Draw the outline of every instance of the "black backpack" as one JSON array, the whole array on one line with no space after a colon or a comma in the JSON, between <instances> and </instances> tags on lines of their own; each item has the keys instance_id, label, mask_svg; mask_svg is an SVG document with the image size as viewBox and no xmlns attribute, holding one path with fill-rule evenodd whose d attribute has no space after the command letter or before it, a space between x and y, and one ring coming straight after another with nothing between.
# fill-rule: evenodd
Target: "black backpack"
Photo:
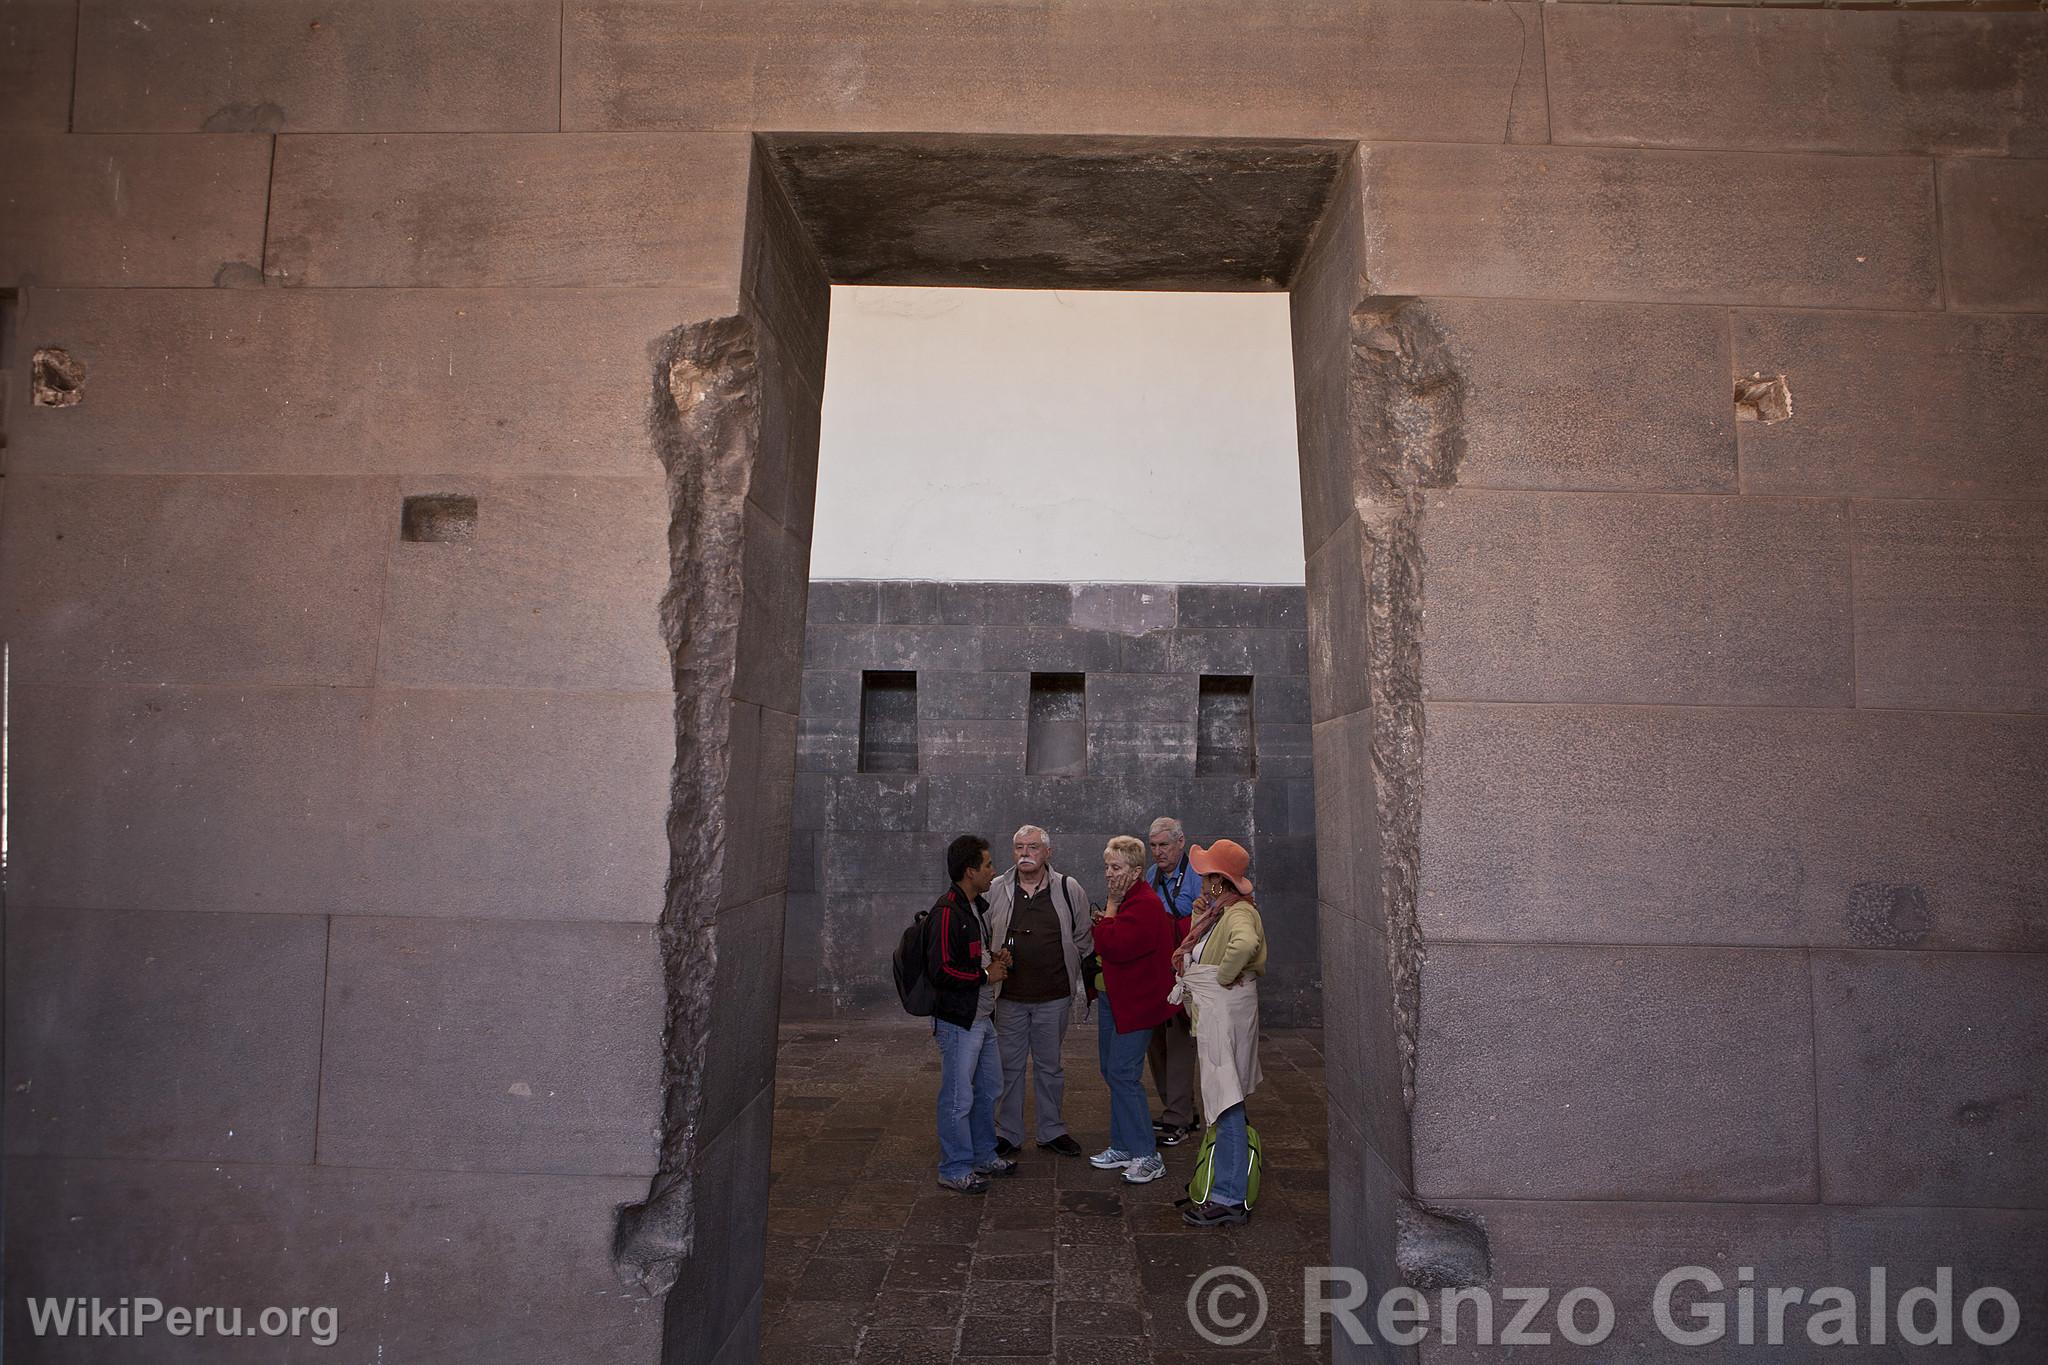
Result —
<instances>
[{"instance_id":1,"label":"black backpack","mask_svg":"<svg viewBox=\"0 0 2048 1365\"><path fill-rule=\"evenodd\" d=\"M927 909L919 912L903 932L892 959L894 980L902 1006L911 1016L928 1017L934 1013L937 992L928 972L929 952L928 937L931 931L931 911Z\"/></svg>"}]
</instances>

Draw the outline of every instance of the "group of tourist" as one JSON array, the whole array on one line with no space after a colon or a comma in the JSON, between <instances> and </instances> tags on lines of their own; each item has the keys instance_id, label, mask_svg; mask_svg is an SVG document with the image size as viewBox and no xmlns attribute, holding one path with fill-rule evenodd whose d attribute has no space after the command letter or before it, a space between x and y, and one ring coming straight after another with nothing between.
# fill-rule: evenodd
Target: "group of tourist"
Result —
<instances>
[{"instance_id":1,"label":"group of tourist","mask_svg":"<svg viewBox=\"0 0 2048 1365\"><path fill-rule=\"evenodd\" d=\"M1061 1046L1072 1014L1096 1007L1099 1066L1112 1098L1108 1145L1088 1160L1135 1185L1166 1174L1160 1147L1178 1145L1196 1134L1197 1076L1212 1149L1213 1184L1204 1199L1187 1201L1182 1218L1194 1227L1242 1223L1248 1218L1246 1098L1257 1085L1257 980L1266 966L1266 944L1245 848L1228 839L1189 847L1179 820L1163 816L1151 825L1149 844L1118 835L1103 849L1103 897L1094 903L1079 880L1052 867L1052 838L1040 827L1026 824L1013 835L1011 870L997 874L988 839L964 833L946 851L949 886L932 910L928 974L936 989L933 1030L942 1061L937 1111L940 1185L962 1193L984 1193L990 1178L1014 1174L1023 1141L1026 1071L1035 1091L1035 1137L1038 1148L1068 1158L1084 1154L1064 1123ZM1153 1118L1144 1082L1148 1058L1162 1108Z\"/></svg>"}]
</instances>

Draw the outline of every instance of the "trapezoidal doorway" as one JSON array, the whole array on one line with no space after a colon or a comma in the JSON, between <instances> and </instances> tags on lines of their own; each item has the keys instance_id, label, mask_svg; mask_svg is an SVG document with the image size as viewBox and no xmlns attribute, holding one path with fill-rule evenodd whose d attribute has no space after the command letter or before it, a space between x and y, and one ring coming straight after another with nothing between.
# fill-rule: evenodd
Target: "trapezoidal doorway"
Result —
<instances>
[{"instance_id":1,"label":"trapezoidal doorway","mask_svg":"<svg viewBox=\"0 0 2048 1365\"><path fill-rule=\"evenodd\" d=\"M1365 319L1394 386L1411 385L1416 351L1398 311L1360 310L1358 181L1353 144L1074 138L763 134L756 139L740 315L680 325L657 356L652 399L656 441L670 476L672 581L662 610L677 680L678 753L670 823L672 862L661 940L669 997L662 1163L646 1201L622 1211L615 1255L623 1276L669 1292L665 1359L750 1362L758 1355L771 1122L809 554L830 283L1290 292L1301 470L1322 958L1353 964L1325 982L1334 1263L1380 1268L1392 1260L1391 1192L1406 1187L1404 1020L1412 1025L1412 912L1387 914L1382 887L1401 887L1401 829L1381 830L1389 809L1375 774L1402 772L1399 737L1420 707L1405 707L1375 736L1374 709L1400 693L1401 612L1376 634L1366 613L1402 585L1375 545L1400 545L1403 497L1356 457L1354 331Z\"/></svg>"}]
</instances>

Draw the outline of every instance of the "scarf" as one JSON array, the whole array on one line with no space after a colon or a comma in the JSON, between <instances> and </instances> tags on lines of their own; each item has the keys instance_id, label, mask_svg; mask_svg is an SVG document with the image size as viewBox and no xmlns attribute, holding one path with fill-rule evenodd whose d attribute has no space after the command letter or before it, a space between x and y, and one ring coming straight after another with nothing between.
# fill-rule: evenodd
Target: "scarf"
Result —
<instances>
[{"instance_id":1,"label":"scarf","mask_svg":"<svg viewBox=\"0 0 2048 1365\"><path fill-rule=\"evenodd\" d=\"M1233 890L1229 895L1196 912L1185 936L1172 955L1172 966L1176 975L1184 973L1193 947L1207 937L1226 909L1238 903L1251 903L1256 910L1256 903L1250 895Z\"/></svg>"}]
</instances>

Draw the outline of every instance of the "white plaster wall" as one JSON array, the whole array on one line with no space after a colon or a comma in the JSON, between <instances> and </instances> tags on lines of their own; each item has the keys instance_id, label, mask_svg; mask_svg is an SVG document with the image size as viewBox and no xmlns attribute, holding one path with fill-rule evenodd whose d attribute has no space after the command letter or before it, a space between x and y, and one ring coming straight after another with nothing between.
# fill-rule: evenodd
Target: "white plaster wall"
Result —
<instances>
[{"instance_id":1,"label":"white plaster wall","mask_svg":"<svg viewBox=\"0 0 2048 1365\"><path fill-rule=\"evenodd\" d=\"M1301 584L1304 564L1286 294L980 290L834 286L811 576L820 578ZM1196 525L1198 496L1237 517L1236 530L1223 538Z\"/></svg>"}]
</instances>

